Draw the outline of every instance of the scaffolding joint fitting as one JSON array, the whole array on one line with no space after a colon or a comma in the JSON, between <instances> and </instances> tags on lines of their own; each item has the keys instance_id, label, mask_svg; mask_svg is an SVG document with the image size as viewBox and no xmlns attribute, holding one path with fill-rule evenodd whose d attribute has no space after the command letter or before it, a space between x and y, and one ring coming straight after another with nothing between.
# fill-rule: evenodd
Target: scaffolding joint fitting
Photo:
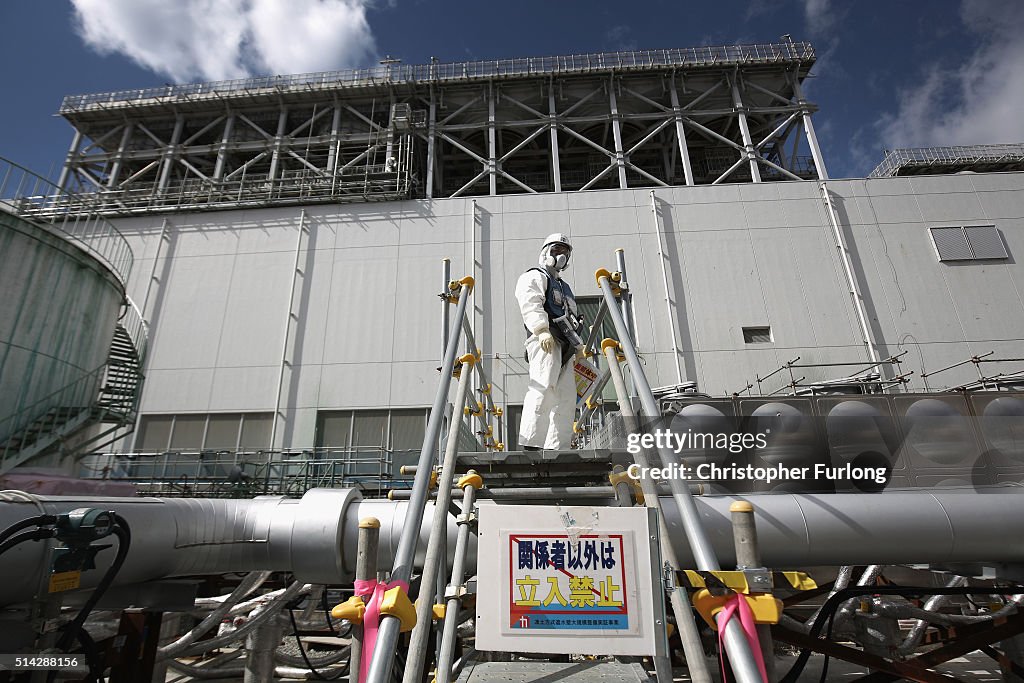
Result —
<instances>
[{"instance_id":1,"label":"scaffolding joint fitting","mask_svg":"<svg viewBox=\"0 0 1024 683\"><path fill-rule=\"evenodd\" d=\"M467 586L464 584L459 585L451 585L447 586L443 597L447 600L455 599L460 601L468 592Z\"/></svg>"},{"instance_id":2,"label":"scaffolding joint fitting","mask_svg":"<svg viewBox=\"0 0 1024 683\"><path fill-rule=\"evenodd\" d=\"M456 518L456 523L458 526L465 525L471 525L476 523L477 519L476 513L471 511L472 512L466 512L459 514Z\"/></svg>"},{"instance_id":3,"label":"scaffolding joint fitting","mask_svg":"<svg viewBox=\"0 0 1024 683\"><path fill-rule=\"evenodd\" d=\"M344 602L333 607L331 611L331 616L335 619L343 619L355 624L362 624L366 608L366 604L361 596L354 595Z\"/></svg>"},{"instance_id":4,"label":"scaffolding joint fitting","mask_svg":"<svg viewBox=\"0 0 1024 683\"><path fill-rule=\"evenodd\" d=\"M638 480L628 474L628 469L621 472L613 472L608 475L608 480L613 488L617 485L621 483L625 484L633 490L634 498L638 504L643 505L645 502L644 494Z\"/></svg>"},{"instance_id":5,"label":"scaffolding joint fitting","mask_svg":"<svg viewBox=\"0 0 1024 683\"><path fill-rule=\"evenodd\" d=\"M619 341L611 338L604 338L601 342L601 350L604 354L607 348L612 348L616 349L617 355L620 348L621 350L621 345Z\"/></svg>"},{"instance_id":6,"label":"scaffolding joint fitting","mask_svg":"<svg viewBox=\"0 0 1024 683\"><path fill-rule=\"evenodd\" d=\"M621 288L617 285L613 279L613 274L606 269L602 268L595 271L595 278L600 289L602 278L607 278L609 282L613 295L617 297L621 295Z\"/></svg>"},{"instance_id":7,"label":"scaffolding joint fitting","mask_svg":"<svg viewBox=\"0 0 1024 683\"><path fill-rule=\"evenodd\" d=\"M482 478L475 470L471 470L457 480L457 485L459 488L464 490L467 486L471 486L476 489L482 488L484 483ZM505 444L497 444L503 448Z\"/></svg>"},{"instance_id":8,"label":"scaffolding joint fitting","mask_svg":"<svg viewBox=\"0 0 1024 683\"><path fill-rule=\"evenodd\" d=\"M400 632L404 633L412 630L416 623L416 610L407 593L401 586L396 586L385 592L380 604L380 614L398 618L400 622Z\"/></svg>"}]
</instances>

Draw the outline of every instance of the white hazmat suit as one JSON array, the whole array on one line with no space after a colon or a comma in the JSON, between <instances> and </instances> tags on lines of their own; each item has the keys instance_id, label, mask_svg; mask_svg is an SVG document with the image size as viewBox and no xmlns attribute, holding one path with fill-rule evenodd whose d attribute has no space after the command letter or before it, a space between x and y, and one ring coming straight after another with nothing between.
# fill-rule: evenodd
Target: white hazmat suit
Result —
<instances>
[{"instance_id":1,"label":"white hazmat suit","mask_svg":"<svg viewBox=\"0 0 1024 683\"><path fill-rule=\"evenodd\" d=\"M577 312L575 300L568 287L560 287L560 272L567 267L571 247L565 235L557 233L548 237L541 251L538 268L530 269L519 277L515 291L524 324L530 334L525 343L529 364L529 382L519 428L519 446L541 449L559 449L569 447L573 434L572 426L577 398L573 359L575 355L559 341L560 335L544 306L548 295L549 280L558 291L552 295L558 300L564 301L564 307L575 316ZM552 250L566 253L556 256L552 254Z\"/></svg>"}]
</instances>

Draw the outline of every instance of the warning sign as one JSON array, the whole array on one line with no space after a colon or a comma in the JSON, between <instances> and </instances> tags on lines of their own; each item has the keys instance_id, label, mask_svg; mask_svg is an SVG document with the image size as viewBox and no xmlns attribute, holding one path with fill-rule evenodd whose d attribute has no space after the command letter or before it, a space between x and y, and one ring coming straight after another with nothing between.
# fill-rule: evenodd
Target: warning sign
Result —
<instances>
[{"instance_id":1,"label":"warning sign","mask_svg":"<svg viewBox=\"0 0 1024 683\"><path fill-rule=\"evenodd\" d=\"M577 398L577 402L584 400L588 395L598 376L598 372L596 366L588 360L584 359L576 359L574 362L574 367Z\"/></svg>"},{"instance_id":2,"label":"warning sign","mask_svg":"<svg viewBox=\"0 0 1024 683\"><path fill-rule=\"evenodd\" d=\"M656 589L660 567L655 512L645 508L620 508L480 505L477 649L534 652L639 655L659 654L663 641L664 612L662 591Z\"/></svg>"},{"instance_id":3,"label":"warning sign","mask_svg":"<svg viewBox=\"0 0 1024 683\"><path fill-rule=\"evenodd\" d=\"M624 562L626 537L622 534L599 537L591 535L578 537L551 534L526 536L510 535L511 581L515 588L510 595L510 628L524 628L566 630L576 629L629 630L628 595L630 590Z\"/></svg>"}]
</instances>

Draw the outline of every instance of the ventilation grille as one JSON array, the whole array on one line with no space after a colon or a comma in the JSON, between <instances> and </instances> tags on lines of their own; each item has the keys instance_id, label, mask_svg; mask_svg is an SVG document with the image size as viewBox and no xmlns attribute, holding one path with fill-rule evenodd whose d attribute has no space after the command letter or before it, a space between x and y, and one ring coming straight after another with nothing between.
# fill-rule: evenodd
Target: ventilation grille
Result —
<instances>
[{"instance_id":1,"label":"ventilation grille","mask_svg":"<svg viewBox=\"0 0 1024 683\"><path fill-rule=\"evenodd\" d=\"M940 261L951 261L997 259L1006 259L1008 255L1000 235L995 226L974 226L938 227L929 229Z\"/></svg>"},{"instance_id":2,"label":"ventilation grille","mask_svg":"<svg viewBox=\"0 0 1024 683\"><path fill-rule=\"evenodd\" d=\"M742 327L744 342L749 344L754 343L772 343L771 327L767 326L761 326L759 327Z\"/></svg>"}]
</instances>

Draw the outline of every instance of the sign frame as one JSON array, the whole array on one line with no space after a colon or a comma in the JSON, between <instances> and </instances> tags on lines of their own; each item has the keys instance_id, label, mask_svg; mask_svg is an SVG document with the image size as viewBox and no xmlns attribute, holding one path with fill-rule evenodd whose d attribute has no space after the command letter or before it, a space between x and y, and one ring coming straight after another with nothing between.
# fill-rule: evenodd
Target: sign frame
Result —
<instances>
[{"instance_id":1,"label":"sign frame","mask_svg":"<svg viewBox=\"0 0 1024 683\"><path fill-rule=\"evenodd\" d=\"M497 505L482 501L479 507L476 636L477 650L563 654L665 656L668 650L657 511L643 507L547 506ZM569 559L559 565L548 560L548 547L560 542ZM538 542L544 542L543 567L531 557ZM575 570L570 571L575 551ZM594 594L588 601L586 588Z\"/></svg>"}]
</instances>

